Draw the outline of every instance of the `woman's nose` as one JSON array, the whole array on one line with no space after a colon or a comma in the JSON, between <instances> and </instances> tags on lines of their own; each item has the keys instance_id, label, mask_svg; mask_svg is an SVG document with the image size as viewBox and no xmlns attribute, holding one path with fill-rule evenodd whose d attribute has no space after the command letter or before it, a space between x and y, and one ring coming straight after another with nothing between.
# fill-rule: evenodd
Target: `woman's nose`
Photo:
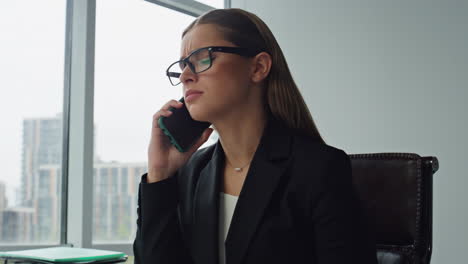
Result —
<instances>
[{"instance_id":1,"label":"woman's nose","mask_svg":"<svg viewBox=\"0 0 468 264\"><path fill-rule=\"evenodd\" d=\"M182 71L180 76L179 78L182 83L185 83L189 81L194 81L196 79L196 75L190 68L188 64Z\"/></svg>"}]
</instances>

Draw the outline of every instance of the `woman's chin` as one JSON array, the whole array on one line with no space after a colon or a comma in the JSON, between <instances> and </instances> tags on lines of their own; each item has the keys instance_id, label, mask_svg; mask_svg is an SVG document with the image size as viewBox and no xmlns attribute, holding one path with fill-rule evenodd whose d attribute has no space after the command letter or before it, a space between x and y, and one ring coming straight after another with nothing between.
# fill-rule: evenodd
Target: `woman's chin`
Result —
<instances>
[{"instance_id":1,"label":"woman's chin","mask_svg":"<svg viewBox=\"0 0 468 264\"><path fill-rule=\"evenodd\" d=\"M209 118L206 112L201 109L196 105L190 105L192 106L188 106L188 110L192 119L197 121L204 122L208 122Z\"/></svg>"}]
</instances>

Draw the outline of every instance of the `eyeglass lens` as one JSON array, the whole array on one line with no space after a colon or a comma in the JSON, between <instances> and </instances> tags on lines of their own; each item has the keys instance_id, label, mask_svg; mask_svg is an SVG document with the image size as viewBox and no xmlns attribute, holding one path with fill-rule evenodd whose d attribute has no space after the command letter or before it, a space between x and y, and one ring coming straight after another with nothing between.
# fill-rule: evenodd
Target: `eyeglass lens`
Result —
<instances>
[{"instance_id":1,"label":"eyeglass lens","mask_svg":"<svg viewBox=\"0 0 468 264\"><path fill-rule=\"evenodd\" d=\"M195 73L199 73L208 69L211 65L211 61L209 51L206 49L202 49L192 54L188 59L189 63L192 65L191 70ZM168 75L172 84L176 85L180 83L180 78L181 73L187 65L184 60L179 62L172 65L168 70Z\"/></svg>"}]
</instances>

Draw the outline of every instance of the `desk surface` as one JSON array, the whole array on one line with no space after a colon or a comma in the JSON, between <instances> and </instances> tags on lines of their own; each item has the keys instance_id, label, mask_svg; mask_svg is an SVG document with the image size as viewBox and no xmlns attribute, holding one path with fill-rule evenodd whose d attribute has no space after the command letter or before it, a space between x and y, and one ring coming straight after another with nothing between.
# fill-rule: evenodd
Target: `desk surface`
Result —
<instances>
[{"instance_id":1,"label":"desk surface","mask_svg":"<svg viewBox=\"0 0 468 264\"><path fill-rule=\"evenodd\" d=\"M128 256L128 258L125 262L121 262L121 264L133 264L134 262L134 256ZM0 259L0 264L5 264L5 260L4 259ZM10 259L7 264L11 264L13 263Z\"/></svg>"}]
</instances>

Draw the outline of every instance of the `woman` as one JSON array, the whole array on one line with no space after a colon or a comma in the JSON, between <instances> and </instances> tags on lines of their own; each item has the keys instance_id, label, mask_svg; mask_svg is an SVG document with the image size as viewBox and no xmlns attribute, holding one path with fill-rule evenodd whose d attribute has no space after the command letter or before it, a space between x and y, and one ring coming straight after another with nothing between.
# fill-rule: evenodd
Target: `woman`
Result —
<instances>
[{"instance_id":1,"label":"woman","mask_svg":"<svg viewBox=\"0 0 468 264\"><path fill-rule=\"evenodd\" d=\"M208 12L197 18L182 34L181 60L176 63L181 76L172 66L168 70L172 85L182 84L186 107L194 120L210 122L219 134L218 143L198 150L214 129L208 128L188 152L181 153L171 145L157 123L158 117L171 115L169 107L179 108L183 105L174 100L168 102L153 117L152 135L148 153L148 173L143 175L139 189L137 231L134 247L135 263L251 264L266 263L376 263L376 250L355 191L352 186L350 160L343 150L324 144L303 99L293 80L282 52L270 30L256 15L239 9L221 9Z\"/></svg>"}]
</instances>

